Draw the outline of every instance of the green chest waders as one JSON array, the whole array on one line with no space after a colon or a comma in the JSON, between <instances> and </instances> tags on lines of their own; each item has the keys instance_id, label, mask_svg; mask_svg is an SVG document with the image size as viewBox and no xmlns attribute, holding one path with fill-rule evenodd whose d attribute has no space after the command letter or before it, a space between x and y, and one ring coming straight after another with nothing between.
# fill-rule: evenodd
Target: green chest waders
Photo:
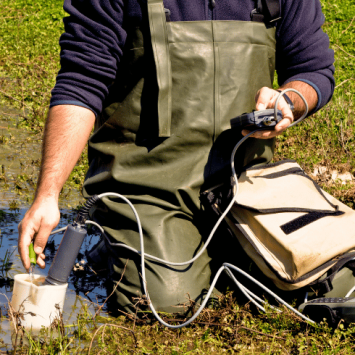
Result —
<instances>
[{"instance_id":1,"label":"green chest waders","mask_svg":"<svg viewBox=\"0 0 355 355\"><path fill-rule=\"evenodd\" d=\"M126 196L136 207L142 222L146 252L166 260L180 262L191 259L201 247L205 238L204 227L205 223L199 200L200 190L203 185L221 176L228 166L232 149L241 137L240 133L230 131L230 119L255 108L254 98L257 90L264 86L272 87L275 58L275 28L266 29L264 23L225 21L166 22L162 0L148 0L147 21L139 28L127 28L127 40L116 81L112 86L101 121L89 143L90 166L84 186L84 196L108 192L117 192ZM151 299L157 310L169 312L178 312L176 305L186 303L189 295L192 299L199 299L202 291L209 286L211 274L209 254L206 252L190 266L176 269L147 260L146 265L147 284ZM111 278L115 281L121 280L116 291L117 306L128 312L134 312L133 298L142 295L139 256L120 247L110 251ZM122 242L139 250L139 240L135 218L129 206L114 198L105 198L92 215L103 227L113 242ZM249 139L241 150L236 163L240 167L253 162L267 162L272 158L274 141Z\"/></svg>"}]
</instances>

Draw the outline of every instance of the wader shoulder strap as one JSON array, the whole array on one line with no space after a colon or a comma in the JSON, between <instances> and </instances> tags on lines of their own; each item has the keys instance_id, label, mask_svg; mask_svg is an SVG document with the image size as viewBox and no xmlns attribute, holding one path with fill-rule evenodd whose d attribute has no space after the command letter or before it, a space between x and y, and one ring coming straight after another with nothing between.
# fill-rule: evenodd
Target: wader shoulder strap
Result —
<instances>
[{"instance_id":1,"label":"wader shoulder strap","mask_svg":"<svg viewBox=\"0 0 355 355\"><path fill-rule=\"evenodd\" d=\"M158 97L158 109L159 131L159 137L170 137L171 117L171 91L172 85L171 66L169 54L168 35L166 23L166 15L162 0L148 0L148 11L150 31L156 69L159 92Z\"/></svg>"},{"instance_id":2,"label":"wader shoulder strap","mask_svg":"<svg viewBox=\"0 0 355 355\"><path fill-rule=\"evenodd\" d=\"M256 7L251 13L251 20L258 22L264 22L267 27L272 27L277 20L281 19L281 13L280 0L256 0Z\"/></svg>"}]
</instances>

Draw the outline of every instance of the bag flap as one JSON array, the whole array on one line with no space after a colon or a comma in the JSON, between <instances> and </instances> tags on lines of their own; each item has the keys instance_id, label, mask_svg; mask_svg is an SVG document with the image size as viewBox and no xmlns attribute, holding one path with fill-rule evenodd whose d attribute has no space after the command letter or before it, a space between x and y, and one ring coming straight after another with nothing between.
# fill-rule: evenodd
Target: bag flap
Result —
<instances>
[{"instance_id":1,"label":"bag flap","mask_svg":"<svg viewBox=\"0 0 355 355\"><path fill-rule=\"evenodd\" d=\"M332 212L337 210L337 207L325 198L324 193L314 181L306 175L300 166L295 161L283 161L277 163L249 169L242 173L238 181L238 188L237 203L239 206L254 210L261 213L292 212L309 212L313 211L326 212Z\"/></svg>"},{"instance_id":2,"label":"bag flap","mask_svg":"<svg viewBox=\"0 0 355 355\"><path fill-rule=\"evenodd\" d=\"M260 214L234 205L230 211L230 215L244 231L244 235L254 247L272 267L272 269L284 279L297 280L304 275L335 258L355 249L355 211L338 201L340 207L338 211L344 214L334 217L329 216L317 220L298 229L290 234L286 235L280 227L289 221L299 217L303 213L290 213Z\"/></svg>"}]
</instances>

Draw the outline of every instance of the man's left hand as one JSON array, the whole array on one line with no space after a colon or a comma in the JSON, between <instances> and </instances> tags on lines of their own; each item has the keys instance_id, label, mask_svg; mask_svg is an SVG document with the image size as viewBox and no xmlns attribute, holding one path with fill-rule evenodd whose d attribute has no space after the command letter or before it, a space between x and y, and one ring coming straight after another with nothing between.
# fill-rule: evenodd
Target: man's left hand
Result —
<instances>
[{"instance_id":1,"label":"man's left hand","mask_svg":"<svg viewBox=\"0 0 355 355\"><path fill-rule=\"evenodd\" d=\"M282 113L283 119L275 126L273 130L265 130L259 131L254 133L251 137L262 139L267 139L275 137L283 132L294 120L294 116L289 106L283 96L279 101L278 108ZM261 110L269 109L273 109L277 98L280 93L278 91L271 89L267 87L263 87L263 88L259 90L255 97L256 105L256 110L260 111ZM242 133L244 136L251 132L243 128Z\"/></svg>"}]
</instances>

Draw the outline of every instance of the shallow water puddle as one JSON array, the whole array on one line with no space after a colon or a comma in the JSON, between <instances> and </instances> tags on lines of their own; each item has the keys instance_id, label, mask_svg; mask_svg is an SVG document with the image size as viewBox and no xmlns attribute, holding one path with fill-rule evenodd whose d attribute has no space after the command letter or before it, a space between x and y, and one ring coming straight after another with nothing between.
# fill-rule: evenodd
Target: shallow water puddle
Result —
<instances>
[{"instance_id":1,"label":"shallow water puddle","mask_svg":"<svg viewBox=\"0 0 355 355\"><path fill-rule=\"evenodd\" d=\"M68 288L63 312L64 324L70 324L75 323L77 315L84 304L87 304L92 314L96 311L95 305L103 303L106 298L107 293L103 280L88 268L86 261L84 265L80 262L85 259L85 251L90 249L100 238L96 235L88 235L85 239L77 259L77 261L82 267L71 273L68 283ZM22 265L17 248L17 225L27 210L23 209L18 211L5 211L5 219L0 223L1 229L0 242L1 246L0 251L0 306L3 314L6 312L8 300L11 300L14 276L19 273L24 273L26 272ZM46 276L57 249L60 243L63 233L61 233L50 236L47 247L45 251L46 259L46 269L40 269L37 265L33 273ZM0 348L8 349L11 344L11 333L8 319L2 318L0 328L2 331ZM62 216L61 221L58 227L65 227L76 215L69 211L62 210Z\"/></svg>"},{"instance_id":2,"label":"shallow water puddle","mask_svg":"<svg viewBox=\"0 0 355 355\"><path fill-rule=\"evenodd\" d=\"M0 114L0 300L1 314L6 315L8 300L11 300L14 276L19 273L25 273L17 249L17 241L18 237L17 226L23 217L32 200L38 172L41 146L41 136L32 134L24 129L16 129L16 120ZM63 312L64 324L72 324L76 322L77 315L84 304L87 304L91 313L95 314L95 305L104 303L107 294L104 281L92 271L85 261L85 251L90 249L99 239L98 235L92 234L86 237L77 259L79 265L71 273ZM33 273L46 276L64 232L54 235L50 236L45 252L46 258L46 268L42 270L37 265ZM7 350L12 349L11 332L11 326L6 317L2 317L0 323L0 349ZM76 206L83 201L80 191L71 191L60 203L61 207L69 205ZM75 219L77 212L62 208L61 213L61 220L57 228L65 227ZM0 109L1 113L12 111L3 107Z\"/></svg>"}]
</instances>

